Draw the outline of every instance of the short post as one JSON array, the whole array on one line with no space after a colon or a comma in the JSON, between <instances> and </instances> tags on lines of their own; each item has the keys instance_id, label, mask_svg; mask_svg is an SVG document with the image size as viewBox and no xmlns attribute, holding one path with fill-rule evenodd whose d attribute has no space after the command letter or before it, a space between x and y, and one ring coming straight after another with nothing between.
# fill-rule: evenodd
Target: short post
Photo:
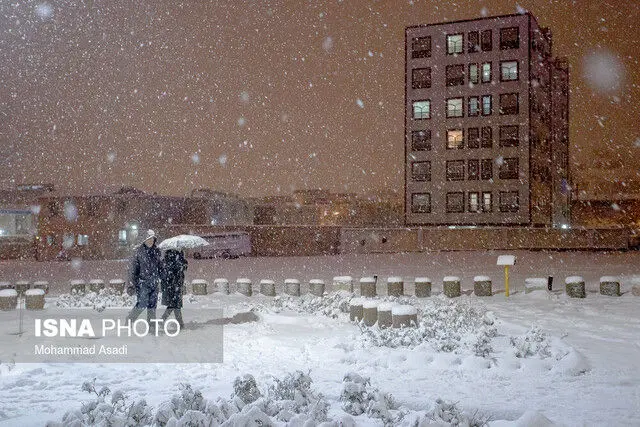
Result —
<instances>
[{"instance_id":1,"label":"short post","mask_svg":"<svg viewBox=\"0 0 640 427\"><path fill-rule=\"evenodd\" d=\"M86 290L86 284L84 280L80 279L73 279L71 280L70 281L70 290L71 294L85 294Z\"/></svg>"},{"instance_id":2,"label":"short post","mask_svg":"<svg viewBox=\"0 0 640 427\"><path fill-rule=\"evenodd\" d=\"M393 303L379 303L377 308L378 322L378 327L382 329L392 327L392 309L397 304Z\"/></svg>"},{"instance_id":3,"label":"short post","mask_svg":"<svg viewBox=\"0 0 640 427\"><path fill-rule=\"evenodd\" d=\"M474 276L474 294L477 296L492 296L492 283L490 278L486 276Z\"/></svg>"},{"instance_id":4,"label":"short post","mask_svg":"<svg viewBox=\"0 0 640 427\"><path fill-rule=\"evenodd\" d=\"M7 311L16 309L18 297L18 292L14 289L5 289L0 290L0 310Z\"/></svg>"},{"instance_id":5,"label":"short post","mask_svg":"<svg viewBox=\"0 0 640 427\"><path fill-rule=\"evenodd\" d=\"M89 288L90 292L92 292L99 293L105 286L104 281L100 279L93 279L89 281Z\"/></svg>"},{"instance_id":6,"label":"short post","mask_svg":"<svg viewBox=\"0 0 640 427\"><path fill-rule=\"evenodd\" d=\"M297 296L299 297L301 295L300 290L300 282L296 279L285 279L285 293L292 296Z\"/></svg>"},{"instance_id":7,"label":"short post","mask_svg":"<svg viewBox=\"0 0 640 427\"><path fill-rule=\"evenodd\" d=\"M414 279L415 291L415 296L418 298L426 298L431 296L432 282L430 278L426 277L417 277Z\"/></svg>"},{"instance_id":8,"label":"short post","mask_svg":"<svg viewBox=\"0 0 640 427\"><path fill-rule=\"evenodd\" d=\"M325 284L323 280L316 279L312 279L309 283L309 293L313 295L318 297L322 297L324 295L325 289Z\"/></svg>"},{"instance_id":9,"label":"short post","mask_svg":"<svg viewBox=\"0 0 640 427\"><path fill-rule=\"evenodd\" d=\"M110 289L117 294L121 294L124 293L125 285L125 284L124 280L120 279L112 279L110 280L109 281L108 288Z\"/></svg>"},{"instance_id":10,"label":"short post","mask_svg":"<svg viewBox=\"0 0 640 427\"><path fill-rule=\"evenodd\" d=\"M395 277L391 276L393 277L388 277L387 282L387 290L388 296L399 297L403 296L404 292L404 283L402 277Z\"/></svg>"},{"instance_id":11,"label":"short post","mask_svg":"<svg viewBox=\"0 0 640 427\"><path fill-rule=\"evenodd\" d=\"M360 293L362 297L374 297L377 295L376 288L376 279L373 277L364 277L360 279Z\"/></svg>"},{"instance_id":12,"label":"short post","mask_svg":"<svg viewBox=\"0 0 640 427\"><path fill-rule=\"evenodd\" d=\"M266 279L262 279L260 282L260 293L266 296L270 296L273 297L276 295L275 286L275 282L272 280Z\"/></svg>"},{"instance_id":13,"label":"short post","mask_svg":"<svg viewBox=\"0 0 640 427\"><path fill-rule=\"evenodd\" d=\"M230 293L229 284L228 280L225 278L216 278L213 283L214 283L214 287L218 293L219 292L220 292L227 295Z\"/></svg>"},{"instance_id":14,"label":"short post","mask_svg":"<svg viewBox=\"0 0 640 427\"><path fill-rule=\"evenodd\" d=\"M553 277L554 276L548 276L547 281L547 289L548 291L552 291Z\"/></svg>"},{"instance_id":15,"label":"short post","mask_svg":"<svg viewBox=\"0 0 640 427\"><path fill-rule=\"evenodd\" d=\"M584 279L579 276L570 276L565 279L566 293L569 297L574 298L586 298L585 284Z\"/></svg>"},{"instance_id":16,"label":"short post","mask_svg":"<svg viewBox=\"0 0 640 427\"><path fill-rule=\"evenodd\" d=\"M371 327L377 322L378 318L378 312L377 308L378 306L378 302L369 300L370 301L364 301L362 306L363 312L363 323L367 326Z\"/></svg>"},{"instance_id":17,"label":"short post","mask_svg":"<svg viewBox=\"0 0 640 427\"><path fill-rule=\"evenodd\" d=\"M24 296L26 291L30 289L31 283L30 285L30 281L24 280L20 280L15 283L15 289L19 296Z\"/></svg>"},{"instance_id":18,"label":"short post","mask_svg":"<svg viewBox=\"0 0 640 427\"><path fill-rule=\"evenodd\" d=\"M246 278L238 278L236 281L237 292L248 297L252 296L252 283L250 279Z\"/></svg>"},{"instance_id":19,"label":"short post","mask_svg":"<svg viewBox=\"0 0 640 427\"><path fill-rule=\"evenodd\" d=\"M448 276L443 278L443 291L444 295L450 298L459 297L461 296L461 291L460 278L455 276Z\"/></svg>"},{"instance_id":20,"label":"short post","mask_svg":"<svg viewBox=\"0 0 640 427\"><path fill-rule=\"evenodd\" d=\"M47 281L35 281L33 284L33 289L41 289L45 291L45 294L47 294L49 290L49 282Z\"/></svg>"},{"instance_id":21,"label":"short post","mask_svg":"<svg viewBox=\"0 0 640 427\"><path fill-rule=\"evenodd\" d=\"M25 292L25 306L27 310L40 310L44 309L45 299L45 294L44 290L40 289L30 289Z\"/></svg>"},{"instance_id":22,"label":"short post","mask_svg":"<svg viewBox=\"0 0 640 427\"><path fill-rule=\"evenodd\" d=\"M392 308L392 324L393 328L413 327L417 327L418 323L417 318L417 312L416 308L410 305L397 305Z\"/></svg>"},{"instance_id":23,"label":"short post","mask_svg":"<svg viewBox=\"0 0 640 427\"><path fill-rule=\"evenodd\" d=\"M509 297L510 293L509 286L509 266L515 265L516 259L515 255L499 255L497 261L497 265L504 266L504 273L505 293L505 297Z\"/></svg>"},{"instance_id":24,"label":"short post","mask_svg":"<svg viewBox=\"0 0 640 427\"><path fill-rule=\"evenodd\" d=\"M358 298L357 298L350 300L350 320L353 321L360 322L363 318L363 300Z\"/></svg>"},{"instance_id":25,"label":"short post","mask_svg":"<svg viewBox=\"0 0 640 427\"><path fill-rule=\"evenodd\" d=\"M206 280L200 279L195 279L191 281L192 291L193 295L207 295L207 291L208 283Z\"/></svg>"},{"instance_id":26,"label":"short post","mask_svg":"<svg viewBox=\"0 0 640 427\"><path fill-rule=\"evenodd\" d=\"M620 286L619 279L616 277L608 276L604 276L600 278L600 294L608 296L620 296Z\"/></svg>"},{"instance_id":27,"label":"short post","mask_svg":"<svg viewBox=\"0 0 640 427\"><path fill-rule=\"evenodd\" d=\"M332 282L334 292L342 291L346 291L352 294L354 290L353 287L353 280L351 276L337 276L333 278Z\"/></svg>"}]
</instances>

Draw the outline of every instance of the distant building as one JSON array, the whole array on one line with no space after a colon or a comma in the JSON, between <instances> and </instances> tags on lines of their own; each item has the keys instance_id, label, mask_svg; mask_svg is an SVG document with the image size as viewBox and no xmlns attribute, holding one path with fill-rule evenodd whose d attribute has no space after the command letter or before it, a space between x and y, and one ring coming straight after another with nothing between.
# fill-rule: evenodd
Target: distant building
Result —
<instances>
[{"instance_id":1,"label":"distant building","mask_svg":"<svg viewBox=\"0 0 640 427\"><path fill-rule=\"evenodd\" d=\"M405 143L405 224L410 225L508 225L545 226L566 224L569 219L568 113L569 73L567 60L552 58L552 32L539 26L533 15L526 13L461 21L415 26L406 28Z\"/></svg>"}]
</instances>

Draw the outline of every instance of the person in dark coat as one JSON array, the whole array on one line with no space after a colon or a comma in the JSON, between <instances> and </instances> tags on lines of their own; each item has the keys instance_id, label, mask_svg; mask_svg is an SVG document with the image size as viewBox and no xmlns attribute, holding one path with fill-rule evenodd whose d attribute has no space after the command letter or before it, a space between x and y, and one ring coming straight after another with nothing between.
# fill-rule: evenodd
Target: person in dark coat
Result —
<instances>
[{"instance_id":1,"label":"person in dark coat","mask_svg":"<svg viewBox=\"0 0 640 427\"><path fill-rule=\"evenodd\" d=\"M165 252L164 260L165 264L165 279L162 283L162 304L168 306L161 319L164 321L173 313L181 328L184 326L181 309L183 304L182 298L184 285L185 273L188 263L182 251L170 249Z\"/></svg>"},{"instance_id":2,"label":"person in dark coat","mask_svg":"<svg viewBox=\"0 0 640 427\"><path fill-rule=\"evenodd\" d=\"M164 275L164 267L160 251L156 245L157 238L153 230L148 230L147 235L143 243L136 250L132 259L129 275L129 286L134 287L136 292L137 300L136 304L127 317L132 322L136 320L145 309L147 310L147 321L150 323L152 319L156 319L156 311L158 295L158 287L161 283Z\"/></svg>"}]
</instances>

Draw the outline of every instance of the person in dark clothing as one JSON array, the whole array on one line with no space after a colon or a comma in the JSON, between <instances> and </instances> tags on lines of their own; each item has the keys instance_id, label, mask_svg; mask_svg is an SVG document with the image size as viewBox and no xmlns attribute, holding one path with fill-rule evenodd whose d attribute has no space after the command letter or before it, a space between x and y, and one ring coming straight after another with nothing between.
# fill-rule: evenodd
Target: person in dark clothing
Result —
<instances>
[{"instance_id":1,"label":"person in dark clothing","mask_svg":"<svg viewBox=\"0 0 640 427\"><path fill-rule=\"evenodd\" d=\"M143 243L137 249L132 259L129 277L129 285L135 288L137 299L136 304L127 317L133 323L146 308L147 311L147 321L151 324L151 320L156 318L156 310L158 295L158 286L162 281L164 274L164 268L161 253L156 244L157 239L153 230L148 230L147 235Z\"/></svg>"},{"instance_id":2,"label":"person in dark clothing","mask_svg":"<svg viewBox=\"0 0 640 427\"><path fill-rule=\"evenodd\" d=\"M185 273L188 263L182 251L170 249L165 252L164 260L165 264L165 279L162 283L162 304L168 306L161 319L164 321L173 313L181 328L184 326L181 309L184 301L182 301Z\"/></svg>"}]
</instances>

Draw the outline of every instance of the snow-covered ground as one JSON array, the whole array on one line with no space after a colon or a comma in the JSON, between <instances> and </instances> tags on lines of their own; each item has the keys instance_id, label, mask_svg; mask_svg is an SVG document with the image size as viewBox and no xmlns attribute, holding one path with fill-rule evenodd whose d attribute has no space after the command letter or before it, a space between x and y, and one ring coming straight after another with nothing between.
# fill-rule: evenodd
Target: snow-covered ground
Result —
<instances>
[{"instance_id":1,"label":"snow-covered ground","mask_svg":"<svg viewBox=\"0 0 640 427\"><path fill-rule=\"evenodd\" d=\"M228 262L204 261L191 264L191 279L197 273L212 281L214 277L242 277L282 279L289 276L304 280L349 274L355 277L373 274L410 277L429 276L434 280L434 296L426 299L405 299L420 310L421 329L394 335L361 328L335 309L344 297L335 297L329 308L308 296L297 299L215 294L187 299L188 307L222 306L230 311L255 310L259 321L224 326L224 362L220 364L12 364L5 361L0 365L0 426L44 425L48 420L61 420L66 411L78 409L92 397L81 389L82 382L96 380L96 386L107 386L112 390L121 390L132 399L144 398L155 410L179 392L180 384L188 383L209 399L230 399L236 377L252 373L263 395L273 381L297 370L310 373L313 391L324 395L329 405L329 419L344 417L345 375L354 372L370 379L371 387L393 395L396 404L391 412L408 425L419 418L437 419L438 398L454 403L470 417L488 420L490 425L543 425L544 416L557 425L640 425L640 299L628 292L632 285L640 285L639 253L569 253L517 252L518 261L511 274L516 293L507 299L502 292L485 298L466 295L451 301L441 296L441 278L450 274L462 277L463 289L471 288L471 279L478 274L492 276L496 289L502 288L501 271L495 265L496 253L450 253L268 259L252 258ZM525 277L541 277L553 274L560 285L566 276L579 275L585 278L589 290L586 299L570 299L563 295L538 291L527 294L521 292ZM622 297L606 297L595 293L598 277L606 275L622 276ZM365 414L352 417L359 425L382 424L382 419ZM186 330L199 340L202 332ZM34 271L43 265L28 265ZM56 305L55 295L47 303Z\"/></svg>"}]
</instances>

